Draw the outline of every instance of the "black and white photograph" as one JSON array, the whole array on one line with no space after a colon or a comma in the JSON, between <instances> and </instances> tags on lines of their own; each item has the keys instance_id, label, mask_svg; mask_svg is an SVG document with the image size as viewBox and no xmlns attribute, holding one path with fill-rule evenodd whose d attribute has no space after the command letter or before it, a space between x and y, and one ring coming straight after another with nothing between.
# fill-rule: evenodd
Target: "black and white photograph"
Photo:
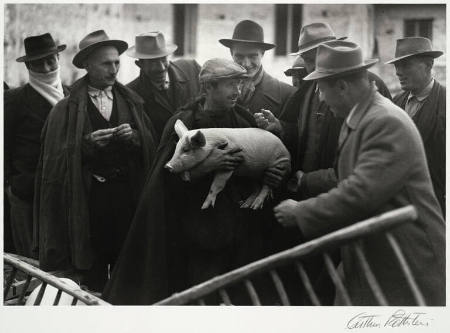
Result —
<instances>
[{"instance_id":1,"label":"black and white photograph","mask_svg":"<svg viewBox=\"0 0 450 333\"><path fill-rule=\"evenodd\" d=\"M114 2L3 2L2 102L3 220L1 235L3 287L0 326L4 332L335 332L395 331L450 332L446 299L446 107L447 1L427 2L246 2L234 3L146 1L130 3Z\"/></svg>"}]
</instances>

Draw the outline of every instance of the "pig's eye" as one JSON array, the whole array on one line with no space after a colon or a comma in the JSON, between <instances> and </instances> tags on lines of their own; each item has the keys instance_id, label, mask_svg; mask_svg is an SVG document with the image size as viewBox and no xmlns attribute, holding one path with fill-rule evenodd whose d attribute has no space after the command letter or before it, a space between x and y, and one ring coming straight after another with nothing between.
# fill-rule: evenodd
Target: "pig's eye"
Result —
<instances>
[{"instance_id":1,"label":"pig's eye","mask_svg":"<svg viewBox=\"0 0 450 333\"><path fill-rule=\"evenodd\" d=\"M189 150L189 148L187 147L183 147L182 150L182 152L188 152Z\"/></svg>"}]
</instances>

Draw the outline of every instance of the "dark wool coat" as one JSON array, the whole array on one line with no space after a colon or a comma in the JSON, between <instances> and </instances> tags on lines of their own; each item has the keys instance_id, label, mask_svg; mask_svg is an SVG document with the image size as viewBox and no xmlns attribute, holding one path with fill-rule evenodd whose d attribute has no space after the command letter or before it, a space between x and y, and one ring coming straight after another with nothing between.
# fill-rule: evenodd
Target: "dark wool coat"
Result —
<instances>
[{"instance_id":1,"label":"dark wool coat","mask_svg":"<svg viewBox=\"0 0 450 333\"><path fill-rule=\"evenodd\" d=\"M282 124L284 133L282 139L285 144L291 153L292 159L292 169L294 172L300 169L303 161L303 156L308 144L306 139L308 130L308 121L317 114L321 114L324 117L322 130L316 134L319 141L317 159L313 171L307 172L303 175L300 192L300 198L307 198L312 197L327 191L337 185L337 179L333 167L336 160L336 155L339 132L342 125L343 119L334 116L324 101L317 104L316 111L311 107L313 96L317 93L315 81L305 81L305 83L288 101L280 117ZM369 81L374 81L379 92L384 96L391 99L389 91L383 81L375 74L369 72Z\"/></svg>"},{"instance_id":2,"label":"dark wool coat","mask_svg":"<svg viewBox=\"0 0 450 333\"><path fill-rule=\"evenodd\" d=\"M93 259L90 241L89 218L89 201L88 197L92 176L86 165L82 163L82 148L83 136L92 131L87 112L87 77L85 76L72 85L70 96L57 103L50 113L42 133L42 148L36 174L34 210L34 246L38 250L41 269L50 270L72 267L79 269L89 269ZM129 194L137 197L140 192L144 176L149 169L153 160L155 146L152 135L153 130L150 121L143 111L143 100L129 89L117 82L113 85L118 110L127 110L130 114L134 127L139 133L142 152L140 170L132 175L136 193Z\"/></svg>"},{"instance_id":3,"label":"dark wool coat","mask_svg":"<svg viewBox=\"0 0 450 333\"><path fill-rule=\"evenodd\" d=\"M259 112L262 108L270 110L278 118L288 99L296 90L296 88L290 85L280 81L274 78L264 71L262 80L255 88L254 94L248 104L243 106L248 108L252 114Z\"/></svg>"},{"instance_id":4,"label":"dark wool coat","mask_svg":"<svg viewBox=\"0 0 450 333\"><path fill-rule=\"evenodd\" d=\"M435 82L430 94L418 112L412 118L420 133L424 143L427 160L435 194L445 215L445 205L446 167L445 159L446 149L446 137L445 133L446 127L446 89L436 81ZM404 109L408 98L409 92L404 92L394 97L394 103Z\"/></svg>"},{"instance_id":5,"label":"dark wool coat","mask_svg":"<svg viewBox=\"0 0 450 333\"><path fill-rule=\"evenodd\" d=\"M129 234L110 280L105 289L104 298L114 304L151 304L187 287L198 282L189 277L189 273L203 267L202 277L219 274L257 259L261 253L261 222L257 213L239 208L238 201L250 195L251 188L242 177L232 177L218 197L214 208L202 211L200 208L207 195L213 174L191 183L182 181L178 175L171 174L163 167L173 155L178 138L173 128L175 121L180 118L189 129L220 126L221 120L213 119L199 111L198 107L195 103L178 113L168 121L159 146L155 164L147 179ZM233 115L235 127L256 127L254 119L246 109L236 106ZM206 256L206 263L200 260Z\"/></svg>"},{"instance_id":6,"label":"dark wool coat","mask_svg":"<svg viewBox=\"0 0 450 333\"><path fill-rule=\"evenodd\" d=\"M42 129L49 113L53 106L29 84L27 84L21 87L5 91L4 98L4 157L5 175L6 183L11 185L11 192L23 200L32 202L34 193L34 182L35 172L39 157L40 149L40 137ZM69 92L68 88L63 86L64 94L67 96Z\"/></svg>"},{"instance_id":7,"label":"dark wool coat","mask_svg":"<svg viewBox=\"0 0 450 333\"><path fill-rule=\"evenodd\" d=\"M416 127L407 114L389 100L382 96L373 89L358 107L348 124L344 123L339 140L338 172L339 182L337 187L324 194L298 203L294 213L298 224L306 238L312 239L370 217L409 205L414 205L418 213L418 219L414 222L407 223L391 230L398 242L414 277L428 305L445 305L445 223L440 213L438 201L434 195L430 177L426 165L426 159L422 141ZM377 234L366 238L362 242L369 264L390 305L415 305L413 295L393 251L384 235ZM354 305L377 305L376 301L361 266L358 262L355 250L349 247L343 247L341 252L346 286Z\"/></svg>"},{"instance_id":8,"label":"dark wool coat","mask_svg":"<svg viewBox=\"0 0 450 333\"><path fill-rule=\"evenodd\" d=\"M170 87L168 91L169 95L169 102L149 81L145 74L141 72L139 77L126 85L144 99L144 110L151 120L156 132L156 140L159 141L166 123L175 113L177 109L193 101L198 97L200 89L199 78L200 67L195 60L187 60L182 59L171 62L168 70L170 82Z\"/></svg>"}]
</instances>

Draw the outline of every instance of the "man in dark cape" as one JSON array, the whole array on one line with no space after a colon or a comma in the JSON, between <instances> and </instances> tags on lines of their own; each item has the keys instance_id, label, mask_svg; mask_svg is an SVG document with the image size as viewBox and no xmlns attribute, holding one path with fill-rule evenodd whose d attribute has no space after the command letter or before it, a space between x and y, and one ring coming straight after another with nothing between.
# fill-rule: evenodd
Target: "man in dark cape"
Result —
<instances>
[{"instance_id":1,"label":"man in dark cape","mask_svg":"<svg viewBox=\"0 0 450 333\"><path fill-rule=\"evenodd\" d=\"M434 59L442 55L441 51L432 51L431 42L427 38L419 37L412 37L397 40L397 46L395 58L387 62L394 65L402 87L404 91L394 98L394 102L408 113L416 125L421 135L425 148L428 166L435 194L442 210L445 217L445 203L446 165L445 161L446 145L445 133L446 125L446 89L433 78L431 73Z\"/></svg>"},{"instance_id":2,"label":"man in dark cape","mask_svg":"<svg viewBox=\"0 0 450 333\"><path fill-rule=\"evenodd\" d=\"M204 110L205 99L201 98L183 109L168 121L159 146L154 166L146 182L129 234L111 278L105 289L103 296L108 301L114 304L150 304L167 297L173 293L263 257L263 237L264 227L260 220L261 212L240 208L239 202L246 199L252 190L252 181L241 177L233 176L228 182L225 188L218 196L214 208L202 210L200 208L209 191L213 175L209 174L195 181L189 182L182 181L179 175L170 174L164 167L173 154L178 138L174 130L175 121L180 118L188 129L219 127L255 127L256 123L248 110L236 104L228 109L215 112ZM223 78L229 71L235 75L245 73L245 69L231 61L218 59L217 69ZM203 68L209 68L206 62Z\"/></svg>"},{"instance_id":3,"label":"man in dark cape","mask_svg":"<svg viewBox=\"0 0 450 333\"><path fill-rule=\"evenodd\" d=\"M118 62L119 54L126 49L126 43L122 41L110 40L103 31L91 33L90 44L84 47L80 42L80 52L74 57L74 64L81 67L85 60L89 62L88 74L73 84L70 96L55 105L51 112L43 129L41 154L36 174L36 192L34 206L34 245L39 254L40 267L45 270L74 269L81 275L81 283L86 279L88 288L101 291L108 274L99 271L107 268L107 264L113 264L117 256L131 220L145 174L151 165L155 147L152 136L152 125L143 110L143 101L138 95L115 80L115 75L99 75L98 69L95 75L90 71L95 59L107 62ZM88 93L94 89L93 85L100 87L100 82L108 87L113 98L111 116L107 122L92 101L93 97ZM96 145L91 139L95 133L112 130L112 126L131 128L129 137L124 138L117 133L115 138L110 137L104 146ZM95 127L98 123L105 128L98 131ZM117 220L110 214L117 214Z\"/></svg>"}]
</instances>

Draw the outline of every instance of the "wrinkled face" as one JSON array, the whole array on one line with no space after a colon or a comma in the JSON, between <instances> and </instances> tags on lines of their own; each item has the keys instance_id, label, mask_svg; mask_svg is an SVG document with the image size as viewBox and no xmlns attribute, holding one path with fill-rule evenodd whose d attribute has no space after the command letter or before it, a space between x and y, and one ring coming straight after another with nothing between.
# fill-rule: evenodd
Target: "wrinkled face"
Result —
<instances>
[{"instance_id":1,"label":"wrinkled face","mask_svg":"<svg viewBox=\"0 0 450 333\"><path fill-rule=\"evenodd\" d=\"M185 133L179 140L176 146L175 152L170 161L166 163L165 168L174 173L178 173L192 169L194 167L207 158L207 157L211 151L211 147L207 145L205 137L200 130L193 130Z\"/></svg>"},{"instance_id":2,"label":"wrinkled face","mask_svg":"<svg viewBox=\"0 0 450 333\"><path fill-rule=\"evenodd\" d=\"M264 50L260 48L247 44L235 43L230 50L234 61L245 68L249 76L253 76L258 72L261 67L262 58L264 54Z\"/></svg>"},{"instance_id":3,"label":"wrinkled face","mask_svg":"<svg viewBox=\"0 0 450 333\"><path fill-rule=\"evenodd\" d=\"M114 85L116 78L118 72L120 67L120 61L119 54L116 48L112 46L104 46L95 50L89 55L85 65L85 69L87 70L89 78L90 85L96 88L101 89Z\"/></svg>"},{"instance_id":4,"label":"wrinkled face","mask_svg":"<svg viewBox=\"0 0 450 333\"><path fill-rule=\"evenodd\" d=\"M59 64L59 55L57 54L53 54L43 58L27 62L26 64L28 69L32 70L33 72L42 73L44 74L47 73L54 71L58 68Z\"/></svg>"},{"instance_id":5,"label":"wrinkled face","mask_svg":"<svg viewBox=\"0 0 450 333\"><path fill-rule=\"evenodd\" d=\"M301 57L304 61L306 70L308 74L313 72L315 69L316 56L317 52L317 48L315 48L313 49L303 53L300 55Z\"/></svg>"},{"instance_id":6,"label":"wrinkled face","mask_svg":"<svg viewBox=\"0 0 450 333\"><path fill-rule=\"evenodd\" d=\"M241 92L243 81L242 79L230 78L232 79L222 79L217 81L216 85L210 84L207 88L207 93L206 97L209 105L215 109L226 109L234 107Z\"/></svg>"},{"instance_id":7,"label":"wrinkled face","mask_svg":"<svg viewBox=\"0 0 450 333\"><path fill-rule=\"evenodd\" d=\"M396 74L399 80L402 90L406 91L419 92L424 88L429 81L431 76L431 68L423 61L417 57L410 57L394 63L396 70Z\"/></svg>"},{"instance_id":8,"label":"wrinkled face","mask_svg":"<svg viewBox=\"0 0 450 333\"><path fill-rule=\"evenodd\" d=\"M166 79L166 75L169 67L169 62L167 56L154 59L140 59L136 61L136 65L141 68L144 73L151 81L155 86L159 87L163 85Z\"/></svg>"},{"instance_id":9,"label":"wrinkled face","mask_svg":"<svg viewBox=\"0 0 450 333\"><path fill-rule=\"evenodd\" d=\"M317 84L319 89L319 99L325 102L328 106L335 116L344 117L346 116L346 112L347 110L343 97L339 88L339 84L337 83L333 86L325 80L319 80Z\"/></svg>"}]
</instances>

